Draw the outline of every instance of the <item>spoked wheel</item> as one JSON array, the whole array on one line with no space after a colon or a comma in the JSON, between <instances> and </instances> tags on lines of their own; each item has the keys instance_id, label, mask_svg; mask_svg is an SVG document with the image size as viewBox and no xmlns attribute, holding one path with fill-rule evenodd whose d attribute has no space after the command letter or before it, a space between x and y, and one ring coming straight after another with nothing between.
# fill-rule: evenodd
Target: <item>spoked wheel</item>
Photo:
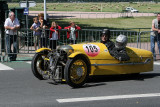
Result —
<instances>
[{"instance_id":1,"label":"spoked wheel","mask_svg":"<svg viewBox=\"0 0 160 107\"><path fill-rule=\"evenodd\" d=\"M80 56L76 57L73 59L69 59L67 62L65 69L65 77L66 81L68 84L69 85L74 88L82 87L85 83L88 78L89 74L89 66L86 59L83 57L78 57Z\"/></svg>"},{"instance_id":2,"label":"spoked wheel","mask_svg":"<svg viewBox=\"0 0 160 107\"><path fill-rule=\"evenodd\" d=\"M32 67L32 71L34 75L34 76L41 80L43 80L47 74L48 63L45 61L45 58L47 58L47 55L45 54L36 53L33 58L32 61L31 67L32 65L31 69Z\"/></svg>"}]
</instances>

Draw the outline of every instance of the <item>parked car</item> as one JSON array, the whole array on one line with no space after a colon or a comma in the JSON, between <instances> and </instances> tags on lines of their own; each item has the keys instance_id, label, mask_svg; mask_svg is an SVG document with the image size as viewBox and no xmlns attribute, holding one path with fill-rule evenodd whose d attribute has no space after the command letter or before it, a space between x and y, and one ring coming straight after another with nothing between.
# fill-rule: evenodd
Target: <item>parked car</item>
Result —
<instances>
[{"instance_id":1,"label":"parked car","mask_svg":"<svg viewBox=\"0 0 160 107\"><path fill-rule=\"evenodd\" d=\"M139 11L131 7L127 7L125 10L129 12L136 13L140 12Z\"/></svg>"},{"instance_id":2,"label":"parked car","mask_svg":"<svg viewBox=\"0 0 160 107\"><path fill-rule=\"evenodd\" d=\"M130 60L126 61L121 61L116 59L112 56L110 55L109 51L105 45L101 43L85 43L83 44L78 44L61 46L56 50L51 50L47 48L42 48L36 51L36 53L33 58L32 61L32 71L35 77L36 77L41 80L46 79L52 79L55 83L58 82L66 81L66 83L72 87L81 87L87 80L89 76L102 75L109 75L130 74L139 74L140 72L144 72L153 71L153 56L152 52L146 50L135 48L130 47L126 47L126 50L130 58Z\"/></svg>"}]
</instances>

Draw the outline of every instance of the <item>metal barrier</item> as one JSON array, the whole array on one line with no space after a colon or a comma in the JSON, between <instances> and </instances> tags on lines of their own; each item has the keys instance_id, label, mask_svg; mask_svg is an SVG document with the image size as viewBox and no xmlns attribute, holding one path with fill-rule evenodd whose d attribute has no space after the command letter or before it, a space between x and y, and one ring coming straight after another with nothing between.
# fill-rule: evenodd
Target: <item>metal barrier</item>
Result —
<instances>
[{"instance_id":1,"label":"metal barrier","mask_svg":"<svg viewBox=\"0 0 160 107\"><path fill-rule=\"evenodd\" d=\"M0 32L0 60L1 62L2 52L2 42L1 31Z\"/></svg>"},{"instance_id":2,"label":"metal barrier","mask_svg":"<svg viewBox=\"0 0 160 107\"><path fill-rule=\"evenodd\" d=\"M10 48L12 49L13 51L15 47L16 52L15 50L16 53L10 52L5 49L5 56L11 55L12 54L13 56L17 54L19 55L22 54L35 54L34 40L33 31L32 31L29 29L20 29L17 33L17 38L15 37L14 36L12 42L14 42L14 38L16 38L16 40L15 40L17 44L13 47ZM116 37L121 34L126 35L128 38L128 42L127 46L144 49L149 50L150 50L150 31L142 32L132 31L126 30L128 31L122 30L111 30L111 39L114 43L116 38ZM102 30L100 29L83 29L79 31L78 30L78 35L79 35L77 39L77 43L81 43L96 42L100 42L101 37L100 36ZM42 31L44 38L38 38L38 42L36 47L37 49L41 47L45 47L49 48L50 44L49 36L50 32L50 30L48 29L44 31ZM60 39L57 41L57 45L59 46L61 45L65 45L69 44L69 39L67 39L67 30L65 29L63 29L59 31L60 35ZM158 54L157 52L158 48L156 46L156 54ZM0 56L2 52L2 51L0 48ZM1 42L1 37L0 40ZM5 40L6 42L6 37ZM11 43L11 40L10 41Z\"/></svg>"},{"instance_id":3,"label":"metal barrier","mask_svg":"<svg viewBox=\"0 0 160 107\"><path fill-rule=\"evenodd\" d=\"M145 32L140 32L139 35L139 39L138 48L147 50L151 51L151 35L150 37L151 31L143 31ZM158 43L155 43L155 54L157 59L160 59L160 55L159 50L157 45L156 44Z\"/></svg>"}]
</instances>

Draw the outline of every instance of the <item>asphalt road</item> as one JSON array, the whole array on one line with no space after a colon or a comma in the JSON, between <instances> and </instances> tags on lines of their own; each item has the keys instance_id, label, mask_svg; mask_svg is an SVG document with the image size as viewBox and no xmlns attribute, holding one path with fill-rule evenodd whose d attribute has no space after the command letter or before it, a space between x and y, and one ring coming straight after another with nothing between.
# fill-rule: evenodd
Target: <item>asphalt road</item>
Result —
<instances>
[{"instance_id":1,"label":"asphalt road","mask_svg":"<svg viewBox=\"0 0 160 107\"><path fill-rule=\"evenodd\" d=\"M133 107L159 107L160 105L160 62L156 62L154 65L154 71L152 72L142 73L138 76L133 76L129 75L123 76L114 76L94 77L90 78L83 88L74 89L64 83L64 84L53 85L52 80L41 80L41 81L34 77L31 71L31 66L29 63L22 61L18 61L16 62L0 63L0 107L94 107Z\"/></svg>"}]
</instances>

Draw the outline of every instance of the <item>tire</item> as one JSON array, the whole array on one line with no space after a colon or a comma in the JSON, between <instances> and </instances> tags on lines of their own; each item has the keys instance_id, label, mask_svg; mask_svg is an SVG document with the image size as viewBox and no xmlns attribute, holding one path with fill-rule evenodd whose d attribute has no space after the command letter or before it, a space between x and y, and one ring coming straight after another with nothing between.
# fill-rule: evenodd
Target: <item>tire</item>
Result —
<instances>
[{"instance_id":1,"label":"tire","mask_svg":"<svg viewBox=\"0 0 160 107\"><path fill-rule=\"evenodd\" d=\"M44 80L42 73L43 72L44 73L46 69L45 70L44 63L44 59L41 57L44 56L46 57L47 55L46 54L36 53L33 58L32 61L31 65L32 71L32 72L36 78L38 78L40 80ZM38 62L39 60L39 64ZM37 65L38 63L38 67Z\"/></svg>"},{"instance_id":2,"label":"tire","mask_svg":"<svg viewBox=\"0 0 160 107\"><path fill-rule=\"evenodd\" d=\"M75 58L71 59L68 60L65 67L64 74L67 84L74 88L78 88L83 86L87 80L89 76L89 72L90 68L88 61L82 56L76 56Z\"/></svg>"}]
</instances>

